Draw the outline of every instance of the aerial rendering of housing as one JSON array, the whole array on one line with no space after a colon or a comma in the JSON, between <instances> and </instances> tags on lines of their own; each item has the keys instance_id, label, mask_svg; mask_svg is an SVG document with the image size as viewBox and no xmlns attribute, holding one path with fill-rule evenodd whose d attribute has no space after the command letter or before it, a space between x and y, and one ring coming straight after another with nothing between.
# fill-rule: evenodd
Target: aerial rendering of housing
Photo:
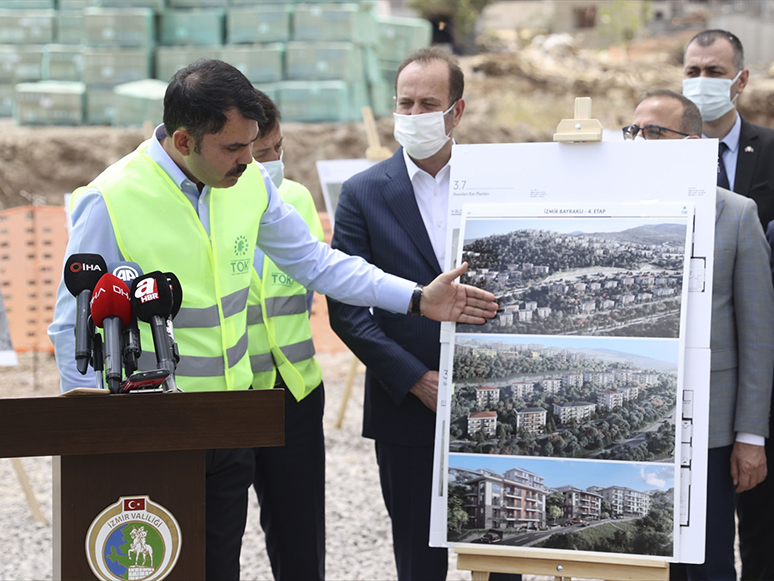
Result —
<instances>
[{"instance_id":1,"label":"aerial rendering of housing","mask_svg":"<svg viewBox=\"0 0 774 581\"><path fill-rule=\"evenodd\" d=\"M604 224L598 219L509 219L467 220L462 258L470 267L460 281L484 288L494 294L501 308L496 317L482 326L457 325L457 332L470 333L593 335L653 337L678 337L686 239L686 224L684 219L674 223L654 218L627 218L607 219Z\"/></svg>"},{"instance_id":2,"label":"aerial rendering of housing","mask_svg":"<svg viewBox=\"0 0 774 581\"><path fill-rule=\"evenodd\" d=\"M489 460L472 459L463 455L451 455L448 476L448 541L459 543L495 543L499 545L671 556L673 549L673 522L674 486L672 466L662 467L656 471L646 465L574 462L572 466L557 466L546 461L500 459L496 466ZM566 484L555 484L563 478L571 480Z\"/></svg>"},{"instance_id":3,"label":"aerial rendering of housing","mask_svg":"<svg viewBox=\"0 0 774 581\"><path fill-rule=\"evenodd\" d=\"M673 462L675 446L675 405L677 390L677 342L673 340L552 337L467 336L456 336L453 365L453 389L450 416L450 452L531 456L588 458L635 461Z\"/></svg>"}]
</instances>

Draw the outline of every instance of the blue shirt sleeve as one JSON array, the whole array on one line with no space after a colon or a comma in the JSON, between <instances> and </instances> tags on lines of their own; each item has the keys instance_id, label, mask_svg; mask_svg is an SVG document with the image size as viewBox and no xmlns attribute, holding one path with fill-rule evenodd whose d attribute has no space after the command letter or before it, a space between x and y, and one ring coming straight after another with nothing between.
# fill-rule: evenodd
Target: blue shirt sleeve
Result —
<instances>
[{"instance_id":1,"label":"blue shirt sleeve","mask_svg":"<svg viewBox=\"0 0 774 581\"><path fill-rule=\"evenodd\" d=\"M101 255L107 263L123 260L117 244L105 203L98 189L90 189L85 191L77 201L72 214L73 225L65 254L65 262L70 255L78 253L93 253ZM86 375L82 375L77 371L75 363L75 345L74 324L76 316L76 298L68 291L62 279L59 284L53 321L48 330L48 335L54 346L57 365L60 375L60 387L63 392L78 387L95 387L94 371L90 366Z\"/></svg>"},{"instance_id":2,"label":"blue shirt sleeve","mask_svg":"<svg viewBox=\"0 0 774 581\"><path fill-rule=\"evenodd\" d=\"M277 266L306 288L329 296L335 300L356 306L373 306L396 313L407 313L415 283L383 272L360 257L349 256L320 242L311 233L307 224L292 206L284 202L262 165L261 170L267 188L268 206L262 217L257 243L261 250L274 261Z\"/></svg>"}]
</instances>

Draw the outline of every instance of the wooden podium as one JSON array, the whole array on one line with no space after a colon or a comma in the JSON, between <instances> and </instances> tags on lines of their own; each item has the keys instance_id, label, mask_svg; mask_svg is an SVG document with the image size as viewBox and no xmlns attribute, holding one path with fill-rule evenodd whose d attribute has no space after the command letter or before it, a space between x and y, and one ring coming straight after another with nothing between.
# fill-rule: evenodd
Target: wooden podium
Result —
<instances>
[{"instance_id":1,"label":"wooden podium","mask_svg":"<svg viewBox=\"0 0 774 581\"><path fill-rule=\"evenodd\" d=\"M79 580L96 578L89 565L86 548L87 531L97 516L123 497L146 497L167 509L178 523L181 534L179 558L164 578L188 581L205 578L205 466L207 449L276 446L284 445L284 389L194 393L172 393L0 399L0 457L53 456L53 573L54 579Z\"/></svg>"}]
</instances>

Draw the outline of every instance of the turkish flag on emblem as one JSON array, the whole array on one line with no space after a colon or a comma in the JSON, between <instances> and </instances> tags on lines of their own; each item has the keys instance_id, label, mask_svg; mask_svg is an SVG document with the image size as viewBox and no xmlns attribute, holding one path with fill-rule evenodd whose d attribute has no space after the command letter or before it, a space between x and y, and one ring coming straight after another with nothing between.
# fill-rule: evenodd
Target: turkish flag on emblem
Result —
<instances>
[{"instance_id":1,"label":"turkish flag on emblem","mask_svg":"<svg viewBox=\"0 0 774 581\"><path fill-rule=\"evenodd\" d=\"M124 499L124 511L145 511L145 498L135 498L133 499Z\"/></svg>"}]
</instances>

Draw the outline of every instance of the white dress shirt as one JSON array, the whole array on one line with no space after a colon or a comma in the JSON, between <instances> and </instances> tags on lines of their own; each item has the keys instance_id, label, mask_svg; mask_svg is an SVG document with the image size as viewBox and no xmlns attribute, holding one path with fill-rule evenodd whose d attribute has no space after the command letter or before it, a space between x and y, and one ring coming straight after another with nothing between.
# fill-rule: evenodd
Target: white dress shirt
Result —
<instances>
[{"instance_id":1,"label":"white dress shirt","mask_svg":"<svg viewBox=\"0 0 774 581\"><path fill-rule=\"evenodd\" d=\"M417 166L404 149L403 154L407 169L409 178L412 184L416 201L440 268L444 269L446 246L446 234L449 192L450 165L451 159L434 177Z\"/></svg>"},{"instance_id":2,"label":"white dress shirt","mask_svg":"<svg viewBox=\"0 0 774 581\"><path fill-rule=\"evenodd\" d=\"M357 306L374 306L396 313L406 313L416 283L383 272L359 257L351 257L320 242L312 236L306 223L292 206L284 203L265 169L258 163L266 187L268 204L260 223L257 244L279 267L308 289L329 295L339 301ZM107 263L124 260L119 249L103 197L97 188L88 188L77 200L72 212L73 225L64 258L77 253L93 253L101 255ZM76 300L61 281L58 290L54 319L47 332L55 348L62 392L81 386L94 386L93 373L83 376L76 370L74 354L75 350L74 324L76 316ZM202 224L209 235L209 185L200 192L165 151L160 141L165 135L164 126L160 125L149 142L147 153L174 181L196 210ZM152 346L143 346L148 352Z\"/></svg>"}]
</instances>

